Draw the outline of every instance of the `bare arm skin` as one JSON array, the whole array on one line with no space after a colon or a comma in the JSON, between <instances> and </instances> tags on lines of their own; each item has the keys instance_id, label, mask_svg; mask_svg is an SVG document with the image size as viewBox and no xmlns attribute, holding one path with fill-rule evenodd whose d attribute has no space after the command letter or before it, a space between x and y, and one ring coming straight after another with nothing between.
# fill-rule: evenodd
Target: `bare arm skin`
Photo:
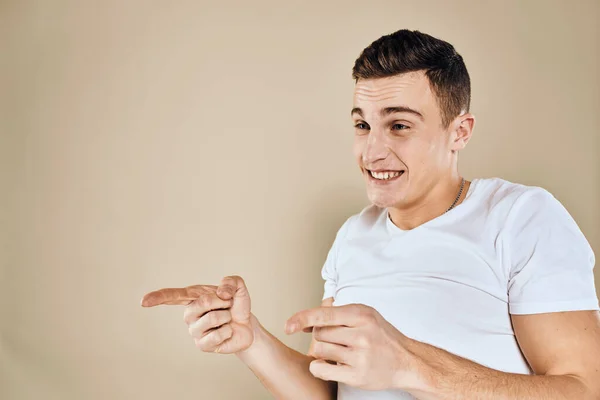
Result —
<instances>
[{"instance_id":1,"label":"bare arm skin","mask_svg":"<svg viewBox=\"0 0 600 400\"><path fill-rule=\"evenodd\" d=\"M309 365L315 358L300 353L286 346L261 326L257 319L250 311L250 296L243 279L237 276L225 277L220 286L206 285L197 285L184 288L164 289L149 293L142 299L143 307L151 307L163 304L185 306L184 321L188 326L197 347L203 351L227 354L234 354L247 365L275 398L283 400L303 400L307 399L326 400L336 399L335 383L327 382L313 376L309 370ZM330 305L330 301L323 301L324 306Z\"/></svg>"},{"instance_id":2,"label":"bare arm skin","mask_svg":"<svg viewBox=\"0 0 600 400\"><path fill-rule=\"evenodd\" d=\"M512 317L515 333L520 346L535 375L510 374L490 369L431 346L413 342L408 348L423 364L423 373L425 385L415 393L419 393L421 399L443 399L468 398L513 400L600 399L600 320L596 311L577 311L573 312L552 313L529 315L516 315Z\"/></svg>"},{"instance_id":3,"label":"bare arm skin","mask_svg":"<svg viewBox=\"0 0 600 400\"><path fill-rule=\"evenodd\" d=\"M288 320L288 334L314 327L315 342L311 353L317 358L309 367L312 374L325 380L332 380L368 390L402 389L422 400L462 399L541 400L585 400L600 399L600 319L598 311L583 311L513 316L514 329L521 348L536 375L520 375L494 370L430 345L408 338L391 325L373 308L358 303L339 307L320 307L299 312ZM337 361L337 366L322 360Z\"/></svg>"}]
</instances>

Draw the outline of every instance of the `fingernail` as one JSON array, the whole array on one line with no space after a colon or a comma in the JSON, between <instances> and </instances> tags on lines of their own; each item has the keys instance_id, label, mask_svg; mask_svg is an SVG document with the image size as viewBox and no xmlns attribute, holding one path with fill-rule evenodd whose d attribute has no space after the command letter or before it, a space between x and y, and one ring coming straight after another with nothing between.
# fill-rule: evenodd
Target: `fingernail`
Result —
<instances>
[{"instance_id":1,"label":"fingernail","mask_svg":"<svg viewBox=\"0 0 600 400\"><path fill-rule=\"evenodd\" d=\"M223 294L227 294L231 296L235 295L231 287L229 286L222 286L218 288L218 293Z\"/></svg>"},{"instance_id":2,"label":"fingernail","mask_svg":"<svg viewBox=\"0 0 600 400\"><path fill-rule=\"evenodd\" d=\"M290 323L289 322L286 324L285 331L288 333L292 333L298 328L298 324L294 322Z\"/></svg>"}]
</instances>

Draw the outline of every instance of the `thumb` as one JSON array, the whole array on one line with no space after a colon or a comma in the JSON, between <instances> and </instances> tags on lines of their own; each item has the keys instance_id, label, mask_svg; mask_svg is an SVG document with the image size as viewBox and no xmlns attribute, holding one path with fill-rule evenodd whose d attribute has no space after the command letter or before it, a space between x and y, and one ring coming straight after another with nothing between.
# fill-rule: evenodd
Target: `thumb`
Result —
<instances>
[{"instance_id":1,"label":"thumb","mask_svg":"<svg viewBox=\"0 0 600 400\"><path fill-rule=\"evenodd\" d=\"M228 283L221 283L218 287L216 292L217 296L223 300L228 300L232 299L235 295L237 288L236 286L232 286L231 284L227 282ZM224 278L223 281L226 279L228 278Z\"/></svg>"},{"instance_id":2,"label":"thumb","mask_svg":"<svg viewBox=\"0 0 600 400\"><path fill-rule=\"evenodd\" d=\"M243 279L239 276L229 276L222 279L221 283L217 289L217 294L221 299L226 300L233 299L233 304L230 310L232 314L232 318L239 321L249 319L251 306L250 297L248 290Z\"/></svg>"}]
</instances>

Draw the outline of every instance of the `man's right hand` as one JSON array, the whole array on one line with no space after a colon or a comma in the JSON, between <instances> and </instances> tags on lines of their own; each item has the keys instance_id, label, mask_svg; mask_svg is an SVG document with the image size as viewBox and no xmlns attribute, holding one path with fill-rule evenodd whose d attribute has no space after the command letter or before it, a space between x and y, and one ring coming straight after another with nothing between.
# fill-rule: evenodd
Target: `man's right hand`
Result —
<instances>
[{"instance_id":1,"label":"man's right hand","mask_svg":"<svg viewBox=\"0 0 600 400\"><path fill-rule=\"evenodd\" d=\"M236 353L247 349L254 341L254 328L257 323L251 313L251 305L249 293L242 278L238 276L230 276L223 279L219 286L209 285L197 285L184 288L171 288L158 290L145 295L142 300L142 307L151 307L159 305L185 305L184 322L188 325L190 334L194 339L196 346L206 352L214 352L226 354Z\"/></svg>"}]
</instances>

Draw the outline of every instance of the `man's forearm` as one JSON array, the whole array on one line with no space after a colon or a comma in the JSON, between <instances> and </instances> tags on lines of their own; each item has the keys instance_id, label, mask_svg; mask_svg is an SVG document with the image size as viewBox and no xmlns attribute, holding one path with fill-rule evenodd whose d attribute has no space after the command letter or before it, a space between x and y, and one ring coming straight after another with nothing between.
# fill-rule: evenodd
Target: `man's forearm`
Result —
<instances>
[{"instance_id":1,"label":"man's forearm","mask_svg":"<svg viewBox=\"0 0 600 400\"><path fill-rule=\"evenodd\" d=\"M419 378L417 384L407 383L402 376L397 377L401 385L421 400L438 400L472 398L502 400L530 400L597 399L580 379L572 375L526 375L507 373L488 368L430 345L411 340L406 348L413 355Z\"/></svg>"},{"instance_id":2,"label":"man's forearm","mask_svg":"<svg viewBox=\"0 0 600 400\"><path fill-rule=\"evenodd\" d=\"M315 359L300 353L288 347L267 331L258 322L253 315L255 330L255 339L253 344L246 350L236 355L249 367L267 389L273 394L276 399L287 400L303 400L307 399L324 400L335 399L335 383L324 381L313 376L309 370L309 363Z\"/></svg>"}]
</instances>

